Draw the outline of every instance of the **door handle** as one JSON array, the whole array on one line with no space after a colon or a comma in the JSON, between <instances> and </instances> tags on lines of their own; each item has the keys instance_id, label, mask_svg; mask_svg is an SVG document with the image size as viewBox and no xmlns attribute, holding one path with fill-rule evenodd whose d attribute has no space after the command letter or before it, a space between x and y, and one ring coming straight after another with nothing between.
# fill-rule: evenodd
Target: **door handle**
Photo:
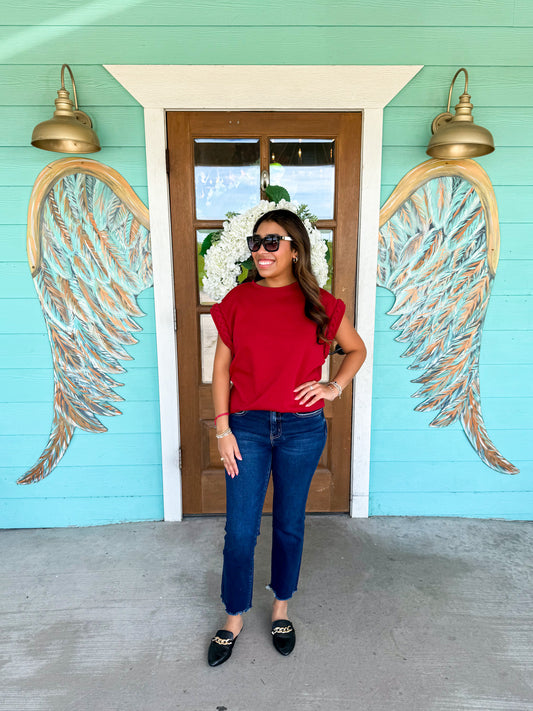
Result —
<instances>
[{"instance_id":1,"label":"door handle","mask_svg":"<svg viewBox=\"0 0 533 711\"><path fill-rule=\"evenodd\" d=\"M261 190L265 191L266 189L269 185L270 184L269 179L269 171L265 169L265 170L262 171L261 176L260 184Z\"/></svg>"}]
</instances>

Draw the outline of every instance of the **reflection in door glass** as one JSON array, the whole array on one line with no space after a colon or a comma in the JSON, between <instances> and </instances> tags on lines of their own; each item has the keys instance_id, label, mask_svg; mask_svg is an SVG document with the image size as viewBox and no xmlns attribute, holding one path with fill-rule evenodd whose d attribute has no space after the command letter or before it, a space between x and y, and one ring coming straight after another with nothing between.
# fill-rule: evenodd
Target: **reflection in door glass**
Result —
<instances>
[{"instance_id":1,"label":"reflection in door glass","mask_svg":"<svg viewBox=\"0 0 533 711\"><path fill-rule=\"evenodd\" d=\"M197 261L198 283L199 303L202 305L211 305L215 303L203 290L203 280L205 273L204 257L200 253L203 242L208 235L208 234L214 230L205 229L196 231L197 239Z\"/></svg>"},{"instance_id":2,"label":"reflection in door glass","mask_svg":"<svg viewBox=\"0 0 533 711\"><path fill-rule=\"evenodd\" d=\"M200 321L201 345L201 357L202 379L202 383L211 383L212 379L213 365L218 333L213 320L210 314L200 314Z\"/></svg>"},{"instance_id":3,"label":"reflection in door glass","mask_svg":"<svg viewBox=\"0 0 533 711\"><path fill-rule=\"evenodd\" d=\"M258 139L194 139L196 215L196 219L222 220L228 212L241 212L255 205L259 201L260 151Z\"/></svg>"},{"instance_id":4,"label":"reflection in door glass","mask_svg":"<svg viewBox=\"0 0 533 711\"><path fill-rule=\"evenodd\" d=\"M327 251L328 273L328 278L326 284L322 287L331 293L332 289L333 260L333 231L331 230L322 229L320 232L322 238L326 241L328 249Z\"/></svg>"},{"instance_id":5,"label":"reflection in door glass","mask_svg":"<svg viewBox=\"0 0 533 711\"><path fill-rule=\"evenodd\" d=\"M307 204L311 212L321 219L334 219L334 140L320 139L270 139L270 183L274 185L281 185L287 189L292 199L300 203Z\"/></svg>"}]
</instances>

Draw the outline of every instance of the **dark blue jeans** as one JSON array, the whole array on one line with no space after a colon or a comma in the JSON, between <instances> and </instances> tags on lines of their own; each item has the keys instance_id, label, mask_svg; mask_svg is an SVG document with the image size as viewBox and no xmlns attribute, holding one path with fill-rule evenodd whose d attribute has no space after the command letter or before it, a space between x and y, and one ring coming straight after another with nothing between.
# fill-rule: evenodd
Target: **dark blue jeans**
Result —
<instances>
[{"instance_id":1,"label":"dark blue jeans","mask_svg":"<svg viewBox=\"0 0 533 711\"><path fill-rule=\"evenodd\" d=\"M277 599L288 600L297 589L303 546L306 502L311 482L326 441L327 427L322 408L311 412L297 413L251 410L231 414L228 420L236 438L243 461L237 460L239 474L232 479L226 472L226 519L221 596L228 614L239 614L251 608L252 600L255 544L260 531L262 509L271 470L274 490L272 525L271 588Z\"/></svg>"}]
</instances>

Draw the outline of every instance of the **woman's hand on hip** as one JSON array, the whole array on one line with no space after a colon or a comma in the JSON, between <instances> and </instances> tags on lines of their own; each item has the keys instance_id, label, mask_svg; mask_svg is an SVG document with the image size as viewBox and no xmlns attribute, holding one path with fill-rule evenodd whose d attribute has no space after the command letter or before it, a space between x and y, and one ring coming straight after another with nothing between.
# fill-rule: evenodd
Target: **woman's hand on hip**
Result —
<instances>
[{"instance_id":1,"label":"woman's hand on hip","mask_svg":"<svg viewBox=\"0 0 533 711\"><path fill-rule=\"evenodd\" d=\"M308 381L294 389L296 399L299 405L311 406L322 399L331 401L335 399L338 394L336 390L326 384L315 381Z\"/></svg>"},{"instance_id":2,"label":"woman's hand on hip","mask_svg":"<svg viewBox=\"0 0 533 711\"><path fill-rule=\"evenodd\" d=\"M235 437L232 433L220 439L217 442L221 460L229 476L233 478L234 476L238 475L238 469L236 459L243 460Z\"/></svg>"}]
</instances>

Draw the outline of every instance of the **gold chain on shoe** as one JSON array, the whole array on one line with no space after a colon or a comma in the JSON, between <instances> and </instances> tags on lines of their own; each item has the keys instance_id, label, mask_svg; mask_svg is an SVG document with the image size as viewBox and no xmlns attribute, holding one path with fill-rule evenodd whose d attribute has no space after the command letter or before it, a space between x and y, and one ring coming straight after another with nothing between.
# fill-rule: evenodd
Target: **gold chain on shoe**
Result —
<instances>
[{"instance_id":1,"label":"gold chain on shoe","mask_svg":"<svg viewBox=\"0 0 533 711\"><path fill-rule=\"evenodd\" d=\"M212 642L216 642L215 643L220 645L227 646L232 644L234 640L232 639L225 639L218 637L220 636L216 636L212 638Z\"/></svg>"},{"instance_id":2,"label":"gold chain on shoe","mask_svg":"<svg viewBox=\"0 0 533 711\"><path fill-rule=\"evenodd\" d=\"M272 630L272 634L285 633L291 632L294 628L290 625L289 625L285 627L276 627Z\"/></svg>"}]
</instances>

